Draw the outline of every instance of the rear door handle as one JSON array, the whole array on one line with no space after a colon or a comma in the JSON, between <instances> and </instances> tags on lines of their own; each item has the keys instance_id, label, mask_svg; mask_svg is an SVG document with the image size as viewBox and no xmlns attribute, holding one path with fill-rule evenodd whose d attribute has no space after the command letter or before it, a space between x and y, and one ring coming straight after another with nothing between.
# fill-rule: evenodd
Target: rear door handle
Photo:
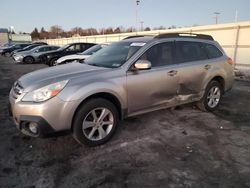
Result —
<instances>
[{"instance_id":1,"label":"rear door handle","mask_svg":"<svg viewBox=\"0 0 250 188\"><path fill-rule=\"evenodd\" d=\"M211 67L212 66L208 64L204 66L204 69L209 70Z\"/></svg>"},{"instance_id":2,"label":"rear door handle","mask_svg":"<svg viewBox=\"0 0 250 188\"><path fill-rule=\"evenodd\" d=\"M179 72L175 70L172 70L167 73L169 76L173 76L177 74Z\"/></svg>"}]
</instances>

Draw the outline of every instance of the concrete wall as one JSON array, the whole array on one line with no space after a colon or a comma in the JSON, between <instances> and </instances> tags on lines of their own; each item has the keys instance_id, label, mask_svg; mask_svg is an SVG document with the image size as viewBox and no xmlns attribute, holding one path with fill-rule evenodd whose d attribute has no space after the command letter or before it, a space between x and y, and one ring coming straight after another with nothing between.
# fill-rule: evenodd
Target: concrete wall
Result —
<instances>
[{"instance_id":1,"label":"concrete wall","mask_svg":"<svg viewBox=\"0 0 250 188\"><path fill-rule=\"evenodd\" d=\"M1 33L0 31L0 45L4 44L8 42L8 33Z\"/></svg>"},{"instance_id":2,"label":"concrete wall","mask_svg":"<svg viewBox=\"0 0 250 188\"><path fill-rule=\"evenodd\" d=\"M32 41L31 36L32 35L26 34L13 34L11 35L10 33L10 38L12 38L12 41L15 42L31 42Z\"/></svg>"},{"instance_id":3,"label":"concrete wall","mask_svg":"<svg viewBox=\"0 0 250 188\"><path fill-rule=\"evenodd\" d=\"M98 43L113 42L118 41L128 36L139 34L137 35L156 35L162 33L182 32L183 33L193 33L208 34L213 36L215 40L219 42L222 46L225 51L234 61L237 66L250 66L250 22L238 22L236 23L223 24L191 27L187 28L164 30L160 30L148 31L133 33L126 33L106 35L101 35L81 37L64 38L56 39L51 39L45 40L48 44L55 45L59 45L61 46L69 43L78 42L93 42Z\"/></svg>"}]
</instances>

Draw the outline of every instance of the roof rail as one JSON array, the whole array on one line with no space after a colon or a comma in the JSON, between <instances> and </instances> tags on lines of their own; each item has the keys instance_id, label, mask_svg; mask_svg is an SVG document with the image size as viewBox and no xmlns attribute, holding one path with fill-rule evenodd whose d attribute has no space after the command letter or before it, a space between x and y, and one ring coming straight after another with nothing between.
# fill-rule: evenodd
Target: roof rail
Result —
<instances>
[{"instance_id":1,"label":"roof rail","mask_svg":"<svg viewBox=\"0 0 250 188\"><path fill-rule=\"evenodd\" d=\"M133 35L133 36L128 36L128 37L126 37L124 39L121 40L131 39L131 38L146 37L151 35ZM152 36L152 35L151 36Z\"/></svg>"},{"instance_id":2,"label":"roof rail","mask_svg":"<svg viewBox=\"0 0 250 188\"><path fill-rule=\"evenodd\" d=\"M159 38L157 39L162 38L194 38L208 40L214 40L212 36L210 35L201 34L189 33L163 33L165 34L160 34L154 37L155 38Z\"/></svg>"}]
</instances>

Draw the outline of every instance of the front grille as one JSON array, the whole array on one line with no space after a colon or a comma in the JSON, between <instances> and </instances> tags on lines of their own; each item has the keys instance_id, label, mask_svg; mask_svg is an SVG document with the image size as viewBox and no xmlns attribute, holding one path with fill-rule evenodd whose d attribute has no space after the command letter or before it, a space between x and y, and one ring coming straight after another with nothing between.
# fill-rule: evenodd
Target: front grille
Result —
<instances>
[{"instance_id":1,"label":"front grille","mask_svg":"<svg viewBox=\"0 0 250 188\"><path fill-rule=\"evenodd\" d=\"M13 96L16 100L18 97L18 96L22 94L23 90L23 88L19 82L18 81L14 83L13 90Z\"/></svg>"}]
</instances>

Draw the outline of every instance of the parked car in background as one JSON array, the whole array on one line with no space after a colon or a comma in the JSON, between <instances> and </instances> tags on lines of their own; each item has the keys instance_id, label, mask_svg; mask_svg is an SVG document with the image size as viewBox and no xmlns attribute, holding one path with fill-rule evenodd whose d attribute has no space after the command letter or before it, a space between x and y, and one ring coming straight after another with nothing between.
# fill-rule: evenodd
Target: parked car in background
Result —
<instances>
[{"instance_id":1,"label":"parked car in background","mask_svg":"<svg viewBox=\"0 0 250 188\"><path fill-rule=\"evenodd\" d=\"M32 44L28 43L20 43L18 44L14 44L8 47L7 47L0 49L0 54L6 56L10 56L11 53L15 50L22 49Z\"/></svg>"},{"instance_id":2,"label":"parked car in background","mask_svg":"<svg viewBox=\"0 0 250 188\"><path fill-rule=\"evenodd\" d=\"M32 64L32 63L36 63L40 62L39 56L47 52L56 50L60 48L59 46L41 45L43 46L38 46L30 50L26 51L19 52L14 54L13 57L14 61L17 63L23 63L21 62Z\"/></svg>"},{"instance_id":3,"label":"parked car in background","mask_svg":"<svg viewBox=\"0 0 250 188\"><path fill-rule=\"evenodd\" d=\"M14 121L18 129L29 136L38 137L61 131L71 131L74 137L78 142L92 146L100 145L108 141L114 134L120 120L124 118L174 106L195 102L202 111L213 111L217 109L221 101L223 94L232 88L234 79L233 62L225 53L219 44L210 35L188 34L172 33L170 34L163 34L153 37L146 37L132 38L113 43L86 59L84 63L73 63L40 70L24 75L15 82L9 94L10 106Z\"/></svg>"},{"instance_id":4,"label":"parked car in background","mask_svg":"<svg viewBox=\"0 0 250 188\"><path fill-rule=\"evenodd\" d=\"M0 49L12 46L13 45L15 44L11 42L7 42L9 43L5 43L1 45L0 44Z\"/></svg>"},{"instance_id":5,"label":"parked car in background","mask_svg":"<svg viewBox=\"0 0 250 188\"><path fill-rule=\"evenodd\" d=\"M33 49L37 47L37 46L41 46L44 44L30 44L29 46L23 47L25 48L15 50L11 52L10 56L12 56L17 53L19 52L32 50Z\"/></svg>"},{"instance_id":6,"label":"parked car in background","mask_svg":"<svg viewBox=\"0 0 250 188\"><path fill-rule=\"evenodd\" d=\"M95 45L81 53L79 53L71 55L64 56L60 58L57 61L56 59L55 65L57 65L66 64L77 60L78 61L82 61L84 60L95 53L108 45L109 44L98 44L96 45Z\"/></svg>"},{"instance_id":7,"label":"parked car in background","mask_svg":"<svg viewBox=\"0 0 250 188\"><path fill-rule=\"evenodd\" d=\"M48 65L49 66L53 66L55 64L56 60L60 58L61 57L68 55L75 54L81 52L82 52L95 45L97 44L91 43L70 43L72 44L68 44L58 49L58 50L46 53L40 56L41 62Z\"/></svg>"},{"instance_id":8,"label":"parked car in background","mask_svg":"<svg viewBox=\"0 0 250 188\"><path fill-rule=\"evenodd\" d=\"M39 41L31 43L34 44L38 44L45 45L49 45L45 42L42 42Z\"/></svg>"}]
</instances>

